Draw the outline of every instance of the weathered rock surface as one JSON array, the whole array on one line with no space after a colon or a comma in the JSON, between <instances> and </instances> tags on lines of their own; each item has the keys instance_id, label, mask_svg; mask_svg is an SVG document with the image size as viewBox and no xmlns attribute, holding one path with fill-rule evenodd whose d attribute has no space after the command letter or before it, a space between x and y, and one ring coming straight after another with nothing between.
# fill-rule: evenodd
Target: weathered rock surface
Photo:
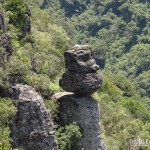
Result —
<instances>
[{"instance_id":1,"label":"weathered rock surface","mask_svg":"<svg viewBox=\"0 0 150 150\"><path fill-rule=\"evenodd\" d=\"M98 64L97 66L95 60L93 59L91 59L91 52L88 50L69 50L67 51L66 51L64 55L65 59L65 68L70 71L81 73L83 72L86 73L84 72L88 73L97 71L99 68Z\"/></svg>"},{"instance_id":2,"label":"weathered rock surface","mask_svg":"<svg viewBox=\"0 0 150 150\"><path fill-rule=\"evenodd\" d=\"M0 63L3 63L12 52L11 41L9 35L5 33L5 29L4 18L3 14L0 10L0 46L4 48L4 51L1 51L0 54Z\"/></svg>"},{"instance_id":3,"label":"weathered rock surface","mask_svg":"<svg viewBox=\"0 0 150 150\"><path fill-rule=\"evenodd\" d=\"M6 34L2 34L1 38L0 36L0 41L1 41L3 48L4 46L5 52L6 57L7 56L11 55L12 51L12 49L10 37L9 35L5 33Z\"/></svg>"},{"instance_id":4,"label":"weathered rock surface","mask_svg":"<svg viewBox=\"0 0 150 150\"><path fill-rule=\"evenodd\" d=\"M94 98L88 97L76 97L73 93L63 92L62 93L58 93L54 94L52 98L55 100L57 100L59 103L59 110L58 121L61 126L63 126L70 123L75 122L80 126L82 133L82 137L80 141L78 149L75 150L105 150L105 147L102 141L100 134L100 119L98 102L93 99Z\"/></svg>"},{"instance_id":5,"label":"weathered rock surface","mask_svg":"<svg viewBox=\"0 0 150 150\"><path fill-rule=\"evenodd\" d=\"M4 21L3 13L0 11L0 30L4 30L3 31L5 30Z\"/></svg>"},{"instance_id":6,"label":"weathered rock surface","mask_svg":"<svg viewBox=\"0 0 150 150\"><path fill-rule=\"evenodd\" d=\"M100 75L97 73L96 72L99 68L94 59L92 59L90 50L78 49L80 50L70 50L66 51L64 55L65 59L65 67L67 70L63 75L61 80L60 78L60 86L65 90L69 92L73 92L77 95L84 96L89 96L95 92L101 86L102 82L102 75Z\"/></svg>"},{"instance_id":7,"label":"weathered rock surface","mask_svg":"<svg viewBox=\"0 0 150 150\"><path fill-rule=\"evenodd\" d=\"M5 29L4 18L3 14L0 10L0 31L1 29L0 38L0 44L6 49L6 53L11 53L12 51L11 45L10 38L8 34L4 33Z\"/></svg>"},{"instance_id":8,"label":"weathered rock surface","mask_svg":"<svg viewBox=\"0 0 150 150\"><path fill-rule=\"evenodd\" d=\"M31 30L31 23L30 19L31 15L31 12L28 6L27 5L25 14L27 15L26 20L23 27L22 35L24 36L25 34L30 32Z\"/></svg>"},{"instance_id":9,"label":"weathered rock surface","mask_svg":"<svg viewBox=\"0 0 150 150\"><path fill-rule=\"evenodd\" d=\"M13 145L15 147L21 147L25 150L57 150L57 143L55 139L54 132L54 126L51 117L50 113L46 108L43 101L42 97L31 87L26 85L17 84L11 88L10 93L10 97L14 99L15 100L15 104L18 110L16 117L13 119L12 132L12 139L14 140Z\"/></svg>"},{"instance_id":10,"label":"weathered rock surface","mask_svg":"<svg viewBox=\"0 0 150 150\"><path fill-rule=\"evenodd\" d=\"M74 92L76 95L83 96L81 95L88 96L92 94L97 90L98 90L100 86L102 83L102 77L97 73L81 73L83 74L79 73L75 73L70 71L67 71L67 72L63 74L62 80L60 80L60 84L63 89L67 91Z\"/></svg>"}]
</instances>

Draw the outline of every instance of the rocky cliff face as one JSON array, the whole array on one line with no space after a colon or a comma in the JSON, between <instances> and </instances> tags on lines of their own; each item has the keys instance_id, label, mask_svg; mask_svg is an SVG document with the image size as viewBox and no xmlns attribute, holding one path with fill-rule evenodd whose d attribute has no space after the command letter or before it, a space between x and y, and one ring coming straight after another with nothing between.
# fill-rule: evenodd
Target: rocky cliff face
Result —
<instances>
[{"instance_id":1,"label":"rocky cliff face","mask_svg":"<svg viewBox=\"0 0 150 150\"><path fill-rule=\"evenodd\" d=\"M25 13L27 16L25 21L24 24L22 31L22 36L26 36L24 35L28 33L31 31L31 21L30 20L31 16L31 12L28 6L26 8L26 13Z\"/></svg>"},{"instance_id":2,"label":"rocky cliff face","mask_svg":"<svg viewBox=\"0 0 150 150\"><path fill-rule=\"evenodd\" d=\"M15 100L15 104L18 110L16 117L13 119L12 132L11 136L14 142L13 141L13 146L17 148L20 147L24 149L22 150L57 150L57 143L54 136L54 126L51 117L50 113L46 108L43 101L42 97L31 87L26 85L18 84L17 84L11 88L10 93L10 97L14 99Z\"/></svg>"},{"instance_id":3,"label":"rocky cliff face","mask_svg":"<svg viewBox=\"0 0 150 150\"><path fill-rule=\"evenodd\" d=\"M2 45L5 50L5 52L4 52L6 57L10 56L12 52L12 49L10 37L7 33L3 33L0 38L0 41Z\"/></svg>"},{"instance_id":4,"label":"rocky cliff face","mask_svg":"<svg viewBox=\"0 0 150 150\"><path fill-rule=\"evenodd\" d=\"M13 140L12 144L14 148L20 148L24 150L57 150L57 142L54 135L55 131L55 127L52 120L50 111L45 107L43 100L39 93L36 92L35 89L30 86L26 85L20 84L20 75L18 74L9 74L4 80L9 83L12 87L9 89L0 89L0 96L3 97L9 97L14 100L14 103L18 110L16 115L12 120L11 132L11 136ZM9 57L13 51L10 37L6 30L5 31L4 17L2 12L0 12L0 43L1 47L3 47L2 51L0 53L0 62L1 64L5 62ZM26 34L30 32L31 27L30 26L30 19L31 13L29 8L27 6L26 11L26 13L27 17L22 30L21 32L22 38Z\"/></svg>"},{"instance_id":5,"label":"rocky cliff face","mask_svg":"<svg viewBox=\"0 0 150 150\"><path fill-rule=\"evenodd\" d=\"M4 30L3 31L5 30L4 21L3 13L0 11L0 30Z\"/></svg>"},{"instance_id":6,"label":"rocky cliff face","mask_svg":"<svg viewBox=\"0 0 150 150\"><path fill-rule=\"evenodd\" d=\"M0 44L4 49L4 51L0 52L0 62L2 63L8 59L8 57L12 54L13 50L11 43L11 40L9 35L5 29L6 28L4 22L4 17L3 12L0 11ZM26 8L26 19L23 26L21 33L22 37L23 37L28 33L30 32L31 28L31 21L30 23L31 12L28 6Z\"/></svg>"},{"instance_id":7,"label":"rocky cliff face","mask_svg":"<svg viewBox=\"0 0 150 150\"><path fill-rule=\"evenodd\" d=\"M5 34L5 30L4 17L2 12L0 12L0 44L4 49L5 50L0 53L0 62L3 63L8 57L9 56L11 55L12 51L11 41L9 36L6 32Z\"/></svg>"},{"instance_id":8,"label":"rocky cliff face","mask_svg":"<svg viewBox=\"0 0 150 150\"><path fill-rule=\"evenodd\" d=\"M71 50L65 52L65 66L67 70L63 75L62 79L60 81L60 85L64 90L69 91L66 93L57 93L53 95L53 99L57 100L59 102L59 106L58 123L62 126L75 122L80 126L82 133L82 137L79 143L79 147L75 150L104 150L105 148L104 143L103 145L100 133L100 118L98 102L91 97L89 96L93 93L101 86L102 82L102 76L95 72L100 68L96 65L94 58L92 60L91 53L87 48L85 49L78 47L80 48ZM69 92L73 92L74 93L67 93Z\"/></svg>"}]
</instances>

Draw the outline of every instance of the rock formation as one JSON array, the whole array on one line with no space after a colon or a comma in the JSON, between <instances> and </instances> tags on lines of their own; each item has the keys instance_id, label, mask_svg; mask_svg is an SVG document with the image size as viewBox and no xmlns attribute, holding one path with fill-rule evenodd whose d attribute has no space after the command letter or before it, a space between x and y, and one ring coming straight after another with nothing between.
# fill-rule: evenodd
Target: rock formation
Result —
<instances>
[{"instance_id":1,"label":"rock formation","mask_svg":"<svg viewBox=\"0 0 150 150\"><path fill-rule=\"evenodd\" d=\"M13 141L13 146L17 148L20 147L24 149L22 150L57 150L57 143L54 136L54 126L51 117L50 113L46 108L43 101L42 97L31 87L26 85L18 84L17 84L11 88L10 93L10 97L13 99L18 110L17 114L15 118L13 118L13 124L11 128L12 132L11 136L14 142Z\"/></svg>"},{"instance_id":2,"label":"rock formation","mask_svg":"<svg viewBox=\"0 0 150 150\"><path fill-rule=\"evenodd\" d=\"M2 12L0 12L0 47L1 45L4 49L4 51L1 51L0 54L0 63L3 63L8 57L9 56L11 55L12 51L12 49L10 37L6 32L5 34L5 30L4 17Z\"/></svg>"},{"instance_id":3,"label":"rock formation","mask_svg":"<svg viewBox=\"0 0 150 150\"><path fill-rule=\"evenodd\" d=\"M94 58L93 60L91 57L91 52L88 50L83 49L83 45L80 50L80 48L73 50L66 51L64 55L65 57L65 67L67 70L63 75L62 79L60 81L60 86L65 90L69 92L64 92L54 94L52 98L53 99L57 100L59 102L59 106L58 123L62 126L75 122L78 124L81 129L82 133L82 137L78 145L79 145L78 149L75 150L105 150L105 147L102 141L100 133L100 118L98 102L91 97L89 96L93 93L101 86L102 82L102 76L95 72L100 68L96 65ZM68 93L70 92L74 92L72 93Z\"/></svg>"},{"instance_id":4,"label":"rock formation","mask_svg":"<svg viewBox=\"0 0 150 150\"><path fill-rule=\"evenodd\" d=\"M65 90L69 92L73 92L77 95L82 96L89 96L95 92L101 86L102 82L102 76L95 72L99 69L99 68L98 64L97 66L95 60L91 58L91 51L86 49L87 50L83 49L83 47L82 45L82 49L74 50L70 50L66 51L64 55L65 59L65 67L67 70L63 75L61 80L60 81L60 86Z\"/></svg>"},{"instance_id":5,"label":"rock formation","mask_svg":"<svg viewBox=\"0 0 150 150\"><path fill-rule=\"evenodd\" d=\"M5 30L4 21L3 13L0 11L0 30L4 31Z\"/></svg>"},{"instance_id":6,"label":"rock formation","mask_svg":"<svg viewBox=\"0 0 150 150\"><path fill-rule=\"evenodd\" d=\"M58 101L59 103L59 110L58 119L59 117L58 124L60 124L62 126L68 125L69 124L75 122L78 124L81 129L82 133L82 137L79 143L77 144L79 145L78 149L71 149L74 150L105 150L105 147L102 141L100 134L100 127L99 123L100 123L99 117L100 117L99 113L99 109L98 102L92 98L90 97L76 97L73 93L63 92L62 93L58 93L54 94L52 98Z\"/></svg>"},{"instance_id":7,"label":"rock formation","mask_svg":"<svg viewBox=\"0 0 150 150\"><path fill-rule=\"evenodd\" d=\"M26 6L26 13L25 11L26 16L26 20L25 20L22 32L22 35L25 36L25 34L29 33L31 30L31 23L30 19L31 15L31 12L28 6Z\"/></svg>"},{"instance_id":8,"label":"rock formation","mask_svg":"<svg viewBox=\"0 0 150 150\"><path fill-rule=\"evenodd\" d=\"M2 34L0 38L0 43L1 41L3 48L4 46L5 52L6 57L10 56L13 51L12 49L10 37L8 34L4 33L5 34Z\"/></svg>"}]
</instances>

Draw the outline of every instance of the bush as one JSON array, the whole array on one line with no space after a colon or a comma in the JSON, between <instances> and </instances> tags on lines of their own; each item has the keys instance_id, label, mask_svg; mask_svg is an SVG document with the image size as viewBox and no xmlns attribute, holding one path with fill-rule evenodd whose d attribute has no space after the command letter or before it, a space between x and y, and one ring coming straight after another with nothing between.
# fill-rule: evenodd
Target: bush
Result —
<instances>
[{"instance_id":1,"label":"bush","mask_svg":"<svg viewBox=\"0 0 150 150\"><path fill-rule=\"evenodd\" d=\"M81 134L79 126L74 122L74 123L67 125L63 127L61 127L57 130L56 134L59 146L59 150L76 150L78 147L78 143L81 138L82 134Z\"/></svg>"}]
</instances>

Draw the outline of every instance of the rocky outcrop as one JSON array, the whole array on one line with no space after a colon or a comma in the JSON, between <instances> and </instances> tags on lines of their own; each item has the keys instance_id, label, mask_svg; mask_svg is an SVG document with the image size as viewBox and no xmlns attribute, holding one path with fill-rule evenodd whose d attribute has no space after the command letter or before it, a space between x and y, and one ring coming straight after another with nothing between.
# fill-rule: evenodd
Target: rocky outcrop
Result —
<instances>
[{"instance_id":1,"label":"rocky outcrop","mask_svg":"<svg viewBox=\"0 0 150 150\"><path fill-rule=\"evenodd\" d=\"M89 96L95 92L101 86L102 82L102 75L100 75L97 73L96 72L99 68L98 64L97 66L95 60L91 58L91 51L86 48L86 51L82 46L81 49L70 50L66 51L64 55L65 59L65 67L67 70L63 75L61 80L60 78L60 86L65 90L69 92L73 92L77 95L82 96Z\"/></svg>"},{"instance_id":2,"label":"rocky outcrop","mask_svg":"<svg viewBox=\"0 0 150 150\"><path fill-rule=\"evenodd\" d=\"M5 33L4 35L3 33L0 39L1 42L3 47L4 47L5 51L5 55L8 56L10 56L13 50L12 49L10 36L9 35Z\"/></svg>"},{"instance_id":3,"label":"rocky outcrop","mask_svg":"<svg viewBox=\"0 0 150 150\"><path fill-rule=\"evenodd\" d=\"M60 126L64 126L74 122L78 123L77 124L81 128L82 134L82 136L77 149L71 149L74 150L105 150L105 147L102 141L100 133L100 120L99 107L98 102L91 97L89 96L92 94L101 87L102 83L102 75L99 75L96 71L100 68L98 67L100 66L96 65L94 58L93 60L91 56L91 51L90 51L87 46L86 48L83 46L77 45L70 50L66 51L64 55L65 59L65 68L67 69L60 80L60 85L64 90L69 91L66 93L57 93L53 95L52 99L53 99L59 102L59 107L58 122ZM67 93L69 92L73 92L74 93Z\"/></svg>"},{"instance_id":4,"label":"rocky outcrop","mask_svg":"<svg viewBox=\"0 0 150 150\"><path fill-rule=\"evenodd\" d=\"M102 141L100 134L100 123L99 116L100 118L98 102L92 98L90 97L76 97L75 94L66 92L61 92L63 93L58 93L54 94L52 98L55 100L57 100L59 103L59 110L58 119L59 117L58 123L62 126L64 126L73 122L76 122L79 126L81 129L82 133L82 137L79 143L78 144L78 149L71 149L74 150L105 150L105 147Z\"/></svg>"},{"instance_id":5,"label":"rocky outcrop","mask_svg":"<svg viewBox=\"0 0 150 150\"><path fill-rule=\"evenodd\" d=\"M22 36L26 36L24 35L28 33L31 31L31 20L30 22L31 13L30 9L27 5L26 9L26 13L25 11L26 16L26 20L25 20L22 32Z\"/></svg>"},{"instance_id":6,"label":"rocky outcrop","mask_svg":"<svg viewBox=\"0 0 150 150\"><path fill-rule=\"evenodd\" d=\"M13 140L13 146L18 148L19 147L23 148L23 150L57 150L57 143L54 136L54 126L51 117L50 113L46 108L43 101L42 97L31 87L26 85L18 84L14 85L9 92L12 99L14 99L14 102L18 110L17 114L15 118L13 118L12 132L11 136Z\"/></svg>"},{"instance_id":7,"label":"rocky outcrop","mask_svg":"<svg viewBox=\"0 0 150 150\"><path fill-rule=\"evenodd\" d=\"M1 65L8 57L9 56L10 56L12 52L12 49L10 37L9 35L5 33L5 30L4 17L2 12L0 12L0 47L1 45L4 49L4 51L1 51L0 54L0 59Z\"/></svg>"},{"instance_id":8,"label":"rocky outcrop","mask_svg":"<svg viewBox=\"0 0 150 150\"><path fill-rule=\"evenodd\" d=\"M0 10L0 30L4 31L5 30L4 19L3 14Z\"/></svg>"},{"instance_id":9,"label":"rocky outcrop","mask_svg":"<svg viewBox=\"0 0 150 150\"><path fill-rule=\"evenodd\" d=\"M0 64L2 64L7 61L10 55L12 54L13 50L11 45L11 41L9 35L5 33L4 33L0 35L0 47L3 47L3 49L0 53Z\"/></svg>"}]
</instances>

